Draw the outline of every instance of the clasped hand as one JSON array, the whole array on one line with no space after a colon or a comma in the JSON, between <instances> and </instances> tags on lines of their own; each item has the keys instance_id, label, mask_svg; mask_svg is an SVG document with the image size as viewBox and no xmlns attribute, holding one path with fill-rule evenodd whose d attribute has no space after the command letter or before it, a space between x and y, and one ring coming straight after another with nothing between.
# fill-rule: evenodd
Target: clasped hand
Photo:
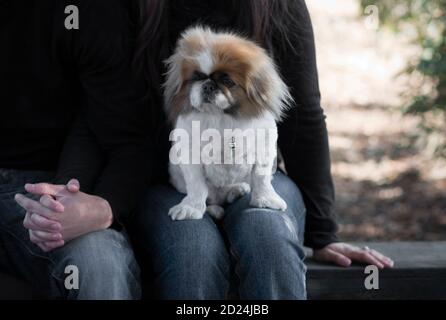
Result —
<instances>
[{"instance_id":1,"label":"clasped hand","mask_svg":"<svg viewBox=\"0 0 446 320\"><path fill-rule=\"evenodd\" d=\"M43 251L47 252L63 246L69 241L88 233L100 230L107 229L112 223L112 211L110 206L107 201L99 197L87 194L80 191L80 185L78 181L73 179L66 185L56 185L47 183L31 184L25 184L25 190L30 194L40 197L38 201L32 199L22 194L18 194L14 197L17 203L27 211L23 223L24 227L29 230L29 236L31 241L40 247Z\"/></svg>"}]
</instances>

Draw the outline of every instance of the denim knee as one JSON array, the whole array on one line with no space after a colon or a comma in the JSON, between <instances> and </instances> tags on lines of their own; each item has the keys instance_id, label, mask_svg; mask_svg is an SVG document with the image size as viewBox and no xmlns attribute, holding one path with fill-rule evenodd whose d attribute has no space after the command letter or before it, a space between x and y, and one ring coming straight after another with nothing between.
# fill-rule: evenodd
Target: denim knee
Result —
<instances>
[{"instance_id":1,"label":"denim knee","mask_svg":"<svg viewBox=\"0 0 446 320\"><path fill-rule=\"evenodd\" d=\"M68 243L66 246L54 251L50 256L54 266L52 273L64 298L84 300L132 300L141 298L140 275L140 271L134 256L133 251L125 234L114 230L109 229L102 231L94 232L80 237ZM73 274L68 267L75 268L78 273L78 284L77 288L66 288L65 280L69 274Z\"/></svg>"},{"instance_id":2,"label":"denim knee","mask_svg":"<svg viewBox=\"0 0 446 320\"><path fill-rule=\"evenodd\" d=\"M299 229L304 227L298 225L293 217L285 213L267 209L249 208L232 215L225 220L225 228L228 235L232 257L235 262L235 271L239 281L239 296L243 299L306 299L305 276L306 268L304 262L305 254L302 244Z\"/></svg>"},{"instance_id":3,"label":"denim knee","mask_svg":"<svg viewBox=\"0 0 446 320\"><path fill-rule=\"evenodd\" d=\"M176 237L170 239L169 243L159 243L154 251L153 258L155 286L156 293L161 299L174 300L180 299L195 300L219 300L225 298L229 285L230 261L226 248L216 228L214 229L195 227L192 225L199 225L203 224L203 220L199 221L193 221L171 222L178 224L183 224L184 228L176 234Z\"/></svg>"},{"instance_id":4,"label":"denim knee","mask_svg":"<svg viewBox=\"0 0 446 320\"><path fill-rule=\"evenodd\" d=\"M180 202L184 196L171 187L167 186L157 186L151 188L135 215L134 232L139 243L147 259L151 274L151 279L155 296L160 299L174 300L179 299L193 300L202 299L225 299L229 285L230 259L223 238L216 224L208 214L200 220L173 221L168 215L169 209Z\"/></svg>"},{"instance_id":5,"label":"denim knee","mask_svg":"<svg viewBox=\"0 0 446 320\"><path fill-rule=\"evenodd\" d=\"M273 261L288 256L292 253L302 260L306 257L302 245L301 232L293 219L286 214L275 210L251 208L230 217L231 221L226 221L225 226L231 225L230 230L226 229L230 239L230 243L237 255L246 255L255 260L259 260L263 259Z\"/></svg>"}]
</instances>

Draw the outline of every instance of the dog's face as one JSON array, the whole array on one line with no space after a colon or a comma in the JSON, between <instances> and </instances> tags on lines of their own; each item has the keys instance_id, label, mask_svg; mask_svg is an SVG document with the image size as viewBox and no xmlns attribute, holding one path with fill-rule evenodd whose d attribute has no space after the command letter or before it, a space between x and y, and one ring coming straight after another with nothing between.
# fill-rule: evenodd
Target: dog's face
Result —
<instances>
[{"instance_id":1,"label":"dog's face","mask_svg":"<svg viewBox=\"0 0 446 320\"><path fill-rule=\"evenodd\" d=\"M193 111L217 114L222 113L238 117L250 118L257 117L265 112L270 112L278 119L291 100L288 89L279 76L273 63L264 50L252 42L232 34L226 33L215 33L210 30L198 27L187 30L179 41L175 54L167 61L168 67L167 80L165 86L165 100L167 112L173 121L180 115Z\"/></svg>"},{"instance_id":2,"label":"dog's face","mask_svg":"<svg viewBox=\"0 0 446 320\"><path fill-rule=\"evenodd\" d=\"M230 71L222 69L205 72L202 64L198 63L198 65L193 68L192 74L183 85L189 93L189 98L190 106L199 111L206 112L222 112L229 113L236 106L237 100L235 99L238 85L236 82L235 75L230 73ZM203 57L203 59L208 59L207 57Z\"/></svg>"}]
</instances>

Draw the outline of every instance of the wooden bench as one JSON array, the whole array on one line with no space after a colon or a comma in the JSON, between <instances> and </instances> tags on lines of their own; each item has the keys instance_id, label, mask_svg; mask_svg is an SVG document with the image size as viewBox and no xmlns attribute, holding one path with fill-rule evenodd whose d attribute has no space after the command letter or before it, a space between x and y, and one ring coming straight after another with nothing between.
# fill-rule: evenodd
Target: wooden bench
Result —
<instances>
[{"instance_id":1,"label":"wooden bench","mask_svg":"<svg viewBox=\"0 0 446 320\"><path fill-rule=\"evenodd\" d=\"M365 245L383 252L394 259L395 265L394 269L380 270L379 275L379 290L366 290L364 283L367 274L364 273L365 266L356 265L350 268L344 268L313 262L311 258L307 259L308 270L307 277L307 289L309 299L446 299L446 242L400 242L372 243L356 243L361 246ZM29 299L33 296L27 285L8 276L0 274L0 299Z\"/></svg>"},{"instance_id":2,"label":"wooden bench","mask_svg":"<svg viewBox=\"0 0 446 320\"><path fill-rule=\"evenodd\" d=\"M364 273L365 267L357 265L347 269L334 266L321 264L308 259L307 288L309 299L446 299L446 242L400 242L372 243L355 243L360 246L366 245L371 248L378 250L391 257L395 262L394 268L379 271L379 290L366 290L364 283L365 279L368 275Z\"/></svg>"}]
</instances>

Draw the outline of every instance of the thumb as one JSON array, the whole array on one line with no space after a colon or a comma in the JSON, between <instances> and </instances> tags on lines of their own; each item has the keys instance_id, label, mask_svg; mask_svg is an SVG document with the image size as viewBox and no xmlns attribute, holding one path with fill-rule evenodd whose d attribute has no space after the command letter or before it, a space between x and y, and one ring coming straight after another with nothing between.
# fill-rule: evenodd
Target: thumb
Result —
<instances>
[{"instance_id":1,"label":"thumb","mask_svg":"<svg viewBox=\"0 0 446 320\"><path fill-rule=\"evenodd\" d=\"M67 190L72 193L76 193L80 191L80 182L76 179L72 179L68 182L67 186Z\"/></svg>"},{"instance_id":2,"label":"thumb","mask_svg":"<svg viewBox=\"0 0 446 320\"><path fill-rule=\"evenodd\" d=\"M328 248L325 248L320 250L316 250L314 253L314 259L319 261L335 263L336 264L343 267L348 267L350 266L352 262L349 258L342 254L334 251Z\"/></svg>"}]
</instances>

